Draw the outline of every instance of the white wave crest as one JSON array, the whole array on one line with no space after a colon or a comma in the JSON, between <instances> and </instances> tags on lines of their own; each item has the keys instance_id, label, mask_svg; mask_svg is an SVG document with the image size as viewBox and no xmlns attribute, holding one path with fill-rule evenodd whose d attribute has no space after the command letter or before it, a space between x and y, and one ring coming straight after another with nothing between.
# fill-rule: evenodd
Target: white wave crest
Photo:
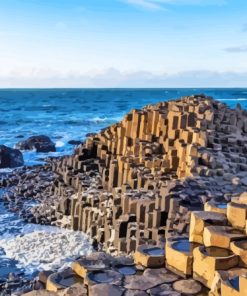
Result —
<instances>
[{"instance_id":1,"label":"white wave crest","mask_svg":"<svg viewBox=\"0 0 247 296\"><path fill-rule=\"evenodd\" d=\"M113 122L111 121L117 121L115 122L122 120L123 117L119 117L121 116L117 117L110 117L112 118L105 117L103 118L99 117L95 117L91 119L89 119L89 121L97 123L98 121L98 123L103 122L109 121Z\"/></svg>"},{"instance_id":2,"label":"white wave crest","mask_svg":"<svg viewBox=\"0 0 247 296\"><path fill-rule=\"evenodd\" d=\"M28 225L29 226L23 228L23 234L16 237L6 237L0 240L0 247L4 249L7 258L18 261L18 267L24 268L27 274L31 274L35 271L39 270L55 270L62 269L70 265L73 260L80 256L88 254L92 252L92 248L90 243L85 234L78 232L53 227Z\"/></svg>"},{"instance_id":3,"label":"white wave crest","mask_svg":"<svg viewBox=\"0 0 247 296\"><path fill-rule=\"evenodd\" d=\"M0 173L9 173L13 171L15 169L7 168L2 168L1 170L0 168Z\"/></svg>"},{"instance_id":4,"label":"white wave crest","mask_svg":"<svg viewBox=\"0 0 247 296\"><path fill-rule=\"evenodd\" d=\"M104 122L108 119L105 117L106 118L95 117L91 119L89 119L89 121L96 122Z\"/></svg>"},{"instance_id":5,"label":"white wave crest","mask_svg":"<svg viewBox=\"0 0 247 296\"><path fill-rule=\"evenodd\" d=\"M58 147L62 147L66 144L62 141L56 141L56 145L54 146Z\"/></svg>"},{"instance_id":6,"label":"white wave crest","mask_svg":"<svg viewBox=\"0 0 247 296\"><path fill-rule=\"evenodd\" d=\"M247 98L236 98L232 99L219 99L219 101L246 101L247 99Z\"/></svg>"}]
</instances>

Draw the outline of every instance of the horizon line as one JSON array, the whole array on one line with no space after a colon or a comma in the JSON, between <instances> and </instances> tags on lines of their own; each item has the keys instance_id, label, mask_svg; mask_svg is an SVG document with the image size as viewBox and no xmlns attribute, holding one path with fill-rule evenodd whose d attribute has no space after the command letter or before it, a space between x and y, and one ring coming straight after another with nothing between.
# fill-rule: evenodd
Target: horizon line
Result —
<instances>
[{"instance_id":1,"label":"horizon line","mask_svg":"<svg viewBox=\"0 0 247 296\"><path fill-rule=\"evenodd\" d=\"M238 86L234 87L218 86L214 87L212 86L204 87L206 86L201 87L197 87L193 86L189 87L51 87L47 86L49 87L0 87L0 91L3 90L50 90L69 89L75 89L80 90L78 89L98 90L126 90L130 89L134 90L147 89L145 90L154 89L158 89L156 90L163 89L247 89L247 86Z\"/></svg>"}]
</instances>

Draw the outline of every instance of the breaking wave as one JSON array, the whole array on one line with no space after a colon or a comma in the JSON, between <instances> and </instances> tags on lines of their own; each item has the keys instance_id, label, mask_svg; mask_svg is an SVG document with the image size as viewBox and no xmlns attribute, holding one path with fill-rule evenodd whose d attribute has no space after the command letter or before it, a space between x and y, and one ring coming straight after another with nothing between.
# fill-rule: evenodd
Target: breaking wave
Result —
<instances>
[{"instance_id":1,"label":"breaking wave","mask_svg":"<svg viewBox=\"0 0 247 296\"><path fill-rule=\"evenodd\" d=\"M247 101L247 98L236 98L232 99L219 99L219 101L227 101L225 102L230 101Z\"/></svg>"},{"instance_id":2,"label":"breaking wave","mask_svg":"<svg viewBox=\"0 0 247 296\"><path fill-rule=\"evenodd\" d=\"M31 274L37 271L46 270L58 270L70 266L71 262L80 256L88 254L92 252L91 244L86 235L81 232L77 232L58 228L57 227L34 225L23 226L22 233L17 236L13 236L11 237L8 235L0 240L0 247L4 250L6 258L14 260L18 262L17 265L18 268L24 268L26 274Z\"/></svg>"}]
</instances>

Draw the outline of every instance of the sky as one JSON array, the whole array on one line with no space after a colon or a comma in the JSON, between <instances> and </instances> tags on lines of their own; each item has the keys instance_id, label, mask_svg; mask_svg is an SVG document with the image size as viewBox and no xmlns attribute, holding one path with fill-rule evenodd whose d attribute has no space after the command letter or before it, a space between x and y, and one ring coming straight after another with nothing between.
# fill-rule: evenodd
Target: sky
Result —
<instances>
[{"instance_id":1,"label":"sky","mask_svg":"<svg viewBox=\"0 0 247 296\"><path fill-rule=\"evenodd\" d=\"M247 0L241 0L6 0L0 0L0 88L11 87L247 87Z\"/></svg>"}]
</instances>

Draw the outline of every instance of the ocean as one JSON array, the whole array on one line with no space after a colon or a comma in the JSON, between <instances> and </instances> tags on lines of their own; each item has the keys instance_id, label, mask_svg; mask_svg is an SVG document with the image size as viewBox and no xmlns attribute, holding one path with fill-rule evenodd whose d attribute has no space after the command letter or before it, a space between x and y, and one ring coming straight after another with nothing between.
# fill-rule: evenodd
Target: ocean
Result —
<instances>
[{"instance_id":1,"label":"ocean","mask_svg":"<svg viewBox=\"0 0 247 296\"><path fill-rule=\"evenodd\" d=\"M48 154L56 156L72 153L74 147L68 144L68 140L78 140L83 141L87 133L95 132L118 121L128 112L134 108L141 108L146 105L156 103L161 101L175 99L185 95L197 94L203 93L212 96L216 99L226 102L229 106L233 107L240 102L243 108L247 107L247 89L11 89L2 89L0 92L0 110L1 114L0 123L0 143L12 147L19 141L33 135L43 134L49 136L56 144L57 152ZM25 163L30 165L42 162L42 159L48 155L37 154L33 152L24 152Z\"/></svg>"},{"instance_id":2,"label":"ocean","mask_svg":"<svg viewBox=\"0 0 247 296\"><path fill-rule=\"evenodd\" d=\"M1 89L0 94L0 143L12 147L19 141L34 135L48 135L56 144L57 152L45 154L33 152L24 152L25 165L41 164L47 155L58 156L73 153L74 146L67 143L71 140L83 141L87 133L96 132L118 121L133 108L139 109L148 104L152 104L162 101L176 99L182 96L204 93L233 107L239 102L243 108L247 109L247 89ZM53 227L33 225L28 225L21 221L17 214L9 213L0 200L0 277L6 277L9 272L24 273L28 276L32 275L43 269L51 269L55 270L61 265L65 266L78 256L91 251L90 244L82 233L66 231ZM60 249L61 238L66 248ZM47 254L51 255L47 261Z\"/></svg>"}]
</instances>

